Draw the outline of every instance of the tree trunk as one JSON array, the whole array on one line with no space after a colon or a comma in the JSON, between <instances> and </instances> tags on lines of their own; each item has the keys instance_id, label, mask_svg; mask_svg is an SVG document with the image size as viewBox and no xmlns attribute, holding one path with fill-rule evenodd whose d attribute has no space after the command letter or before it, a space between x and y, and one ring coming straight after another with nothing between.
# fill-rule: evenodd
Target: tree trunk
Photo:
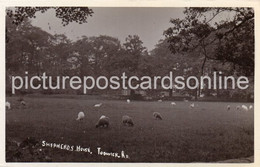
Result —
<instances>
[{"instance_id":1,"label":"tree trunk","mask_svg":"<svg viewBox=\"0 0 260 167\"><path fill-rule=\"evenodd\" d=\"M206 62L207 58L207 54L205 44L204 46L204 42L203 40L202 45L204 54L204 58L201 68L201 76L205 75L204 74L204 69ZM199 89L198 94L200 98L201 90L201 85L199 82Z\"/></svg>"},{"instance_id":2,"label":"tree trunk","mask_svg":"<svg viewBox=\"0 0 260 167\"><path fill-rule=\"evenodd\" d=\"M171 98L172 97L172 93L173 89L169 89L169 97Z\"/></svg>"},{"instance_id":3,"label":"tree trunk","mask_svg":"<svg viewBox=\"0 0 260 167\"><path fill-rule=\"evenodd\" d=\"M199 76L203 76L204 74L204 69L206 62L207 58L205 55L202 66L201 67L201 75ZM197 93L200 98L201 90L201 85L199 82L199 88L198 93Z\"/></svg>"}]
</instances>

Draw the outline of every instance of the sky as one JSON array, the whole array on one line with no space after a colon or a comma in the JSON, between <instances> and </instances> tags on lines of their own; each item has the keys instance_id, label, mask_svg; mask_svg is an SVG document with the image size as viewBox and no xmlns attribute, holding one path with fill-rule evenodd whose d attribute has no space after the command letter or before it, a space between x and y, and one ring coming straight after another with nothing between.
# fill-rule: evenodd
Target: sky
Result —
<instances>
[{"instance_id":1,"label":"sky","mask_svg":"<svg viewBox=\"0 0 260 167\"><path fill-rule=\"evenodd\" d=\"M122 42L120 43L125 43L125 38L129 35L138 35L143 42L143 46L147 47L148 50L151 51L160 39L164 39L163 32L165 30L171 26L169 22L171 18L184 18L184 13L183 15L184 8L165 8L151 7L147 8L139 7L132 8L112 7L102 7L94 8L90 7L94 12L93 16L88 18L88 23L82 24L74 23L74 22L64 27L61 23L61 19L55 17L55 10L48 10L45 14L37 13L35 19L32 19L32 25L39 27L48 32L52 34L64 34L70 39L74 41L78 39L83 35L88 37L93 36L106 35L118 38Z\"/></svg>"}]
</instances>

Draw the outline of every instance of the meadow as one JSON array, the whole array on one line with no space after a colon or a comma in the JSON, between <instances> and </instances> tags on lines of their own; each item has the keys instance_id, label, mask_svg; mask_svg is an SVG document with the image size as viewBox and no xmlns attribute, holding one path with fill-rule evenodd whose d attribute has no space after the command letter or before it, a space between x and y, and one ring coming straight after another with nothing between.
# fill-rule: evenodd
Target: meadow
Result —
<instances>
[{"instance_id":1,"label":"meadow","mask_svg":"<svg viewBox=\"0 0 260 167\"><path fill-rule=\"evenodd\" d=\"M7 97L7 101L11 102L11 110L6 110L6 161L11 162L18 161L22 162L27 161L77 162L214 162L229 159L252 156L254 153L254 110L245 111L236 110L236 105L242 105L242 103L219 102L194 102L196 107L190 108L191 102L176 101L176 106L171 105L171 101L132 101L128 104L125 100L107 100L92 96L72 96L56 97L44 95L32 97L24 97L27 106L22 106L18 101L18 97ZM20 143L28 137L32 137L39 142L36 146L29 149L37 149L49 158L40 160L34 157L41 156L32 151L26 154L22 151L30 147L26 147L20 150L19 157L17 154L17 147L12 143ZM79 146L90 149L92 153L86 152L70 151L63 149L47 147L42 145L43 141L50 143L60 143L75 147ZM101 115L107 115L110 119L110 124L108 128L96 128L95 125ZM99 155L97 148L101 148L101 151L117 153L121 154L121 150L130 157L128 158L118 158L110 156ZM128 115L133 118L134 123L134 127L123 126L121 119L123 115ZM76 121L77 115L81 110L85 113L85 118L81 121ZM157 120L153 118L153 112L160 112L163 118L162 120ZM93 106L98 103L102 103L102 107L96 108ZM227 105L231 105L231 109L227 111ZM252 103L243 103L248 106Z\"/></svg>"}]
</instances>

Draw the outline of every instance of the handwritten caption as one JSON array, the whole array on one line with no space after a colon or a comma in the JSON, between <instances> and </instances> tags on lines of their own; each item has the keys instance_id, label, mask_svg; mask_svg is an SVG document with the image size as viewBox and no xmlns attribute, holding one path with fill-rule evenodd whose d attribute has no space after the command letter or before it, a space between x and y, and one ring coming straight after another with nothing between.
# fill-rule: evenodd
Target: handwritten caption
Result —
<instances>
[{"instance_id":1,"label":"handwritten caption","mask_svg":"<svg viewBox=\"0 0 260 167\"><path fill-rule=\"evenodd\" d=\"M89 147L83 147L79 145L73 145L58 143L54 143L43 141L42 142L42 147L46 147L59 149L64 150L76 152L84 152L90 154L95 154L101 156L108 156L117 158L126 159L130 159L129 155L125 153L126 152L122 150L121 152L110 152L102 150L102 148L101 147L97 147L93 153L92 149Z\"/></svg>"}]
</instances>

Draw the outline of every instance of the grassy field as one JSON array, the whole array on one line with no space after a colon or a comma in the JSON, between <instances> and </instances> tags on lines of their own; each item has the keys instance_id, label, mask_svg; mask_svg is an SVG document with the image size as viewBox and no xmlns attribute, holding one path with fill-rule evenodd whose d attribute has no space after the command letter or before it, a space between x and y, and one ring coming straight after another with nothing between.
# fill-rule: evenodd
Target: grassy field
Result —
<instances>
[{"instance_id":1,"label":"grassy field","mask_svg":"<svg viewBox=\"0 0 260 167\"><path fill-rule=\"evenodd\" d=\"M60 98L48 96L41 97L25 97L26 107L20 105L16 97L7 97L7 101L11 101L12 109L6 111L6 161L40 161L34 157L39 154L30 153L34 156L21 155L17 156L15 153L15 147L10 145L14 142L20 143L28 137L32 137L39 141L38 149L48 156L48 160L55 162L161 162L211 162L229 159L252 156L254 153L254 111L237 111L234 107L242 103L195 102L195 108L189 109L190 102L176 102L177 106L172 106L169 101L161 102L155 102L133 101L128 105L126 101L106 100L85 97L72 97ZM51 143L60 143L72 146L90 147L92 154L84 152L70 151L57 148L45 147L42 146L42 140ZM117 152L121 155L122 150L130 157L127 159L98 155L97 150L99 146L104 152ZM95 124L101 115L107 115L110 119L110 126L107 128L95 128ZM133 118L135 126L131 127L123 126L121 121L122 115L128 115ZM76 121L77 115L79 111L84 111L86 118L82 121ZM156 111L160 112L164 120L155 120L151 114ZM97 103L104 103L99 109L92 106ZM227 112L226 108L227 104L231 105L231 110Z\"/></svg>"}]
</instances>

